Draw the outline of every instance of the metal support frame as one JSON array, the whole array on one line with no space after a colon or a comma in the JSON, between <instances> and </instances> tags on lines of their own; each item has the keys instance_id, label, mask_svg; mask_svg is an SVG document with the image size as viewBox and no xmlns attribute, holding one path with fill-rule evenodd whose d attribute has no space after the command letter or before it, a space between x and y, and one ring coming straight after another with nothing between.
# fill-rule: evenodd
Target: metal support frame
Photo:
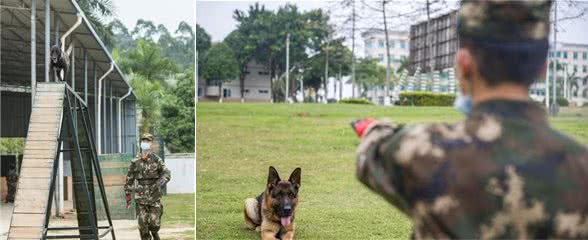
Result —
<instances>
[{"instance_id":1,"label":"metal support frame","mask_svg":"<svg viewBox=\"0 0 588 240\"><path fill-rule=\"evenodd\" d=\"M98 154L102 154L102 143L101 145L102 137L102 130L101 126L102 120L102 82L110 72L112 72L114 68L114 63L111 63L111 67L99 78L98 83L98 94L96 97L96 99L98 103L97 110L98 108L97 118L97 122L96 126L97 130L97 150Z\"/></svg>"},{"instance_id":2,"label":"metal support frame","mask_svg":"<svg viewBox=\"0 0 588 240\"><path fill-rule=\"evenodd\" d=\"M69 85L65 84L66 88L64 102L64 114L61 122L60 135L58 139L58 149L60 149L66 136L65 135L64 127L67 122L73 143L73 149L66 149L72 151L78 161L82 170L81 173L82 190L84 195L78 197L85 197L86 202L90 219L91 226L65 227L49 227L49 221L51 213L52 195L54 194L58 165L56 161L65 150L58 151L55 158L52 177L50 183L50 190L48 200L48 205L46 212L42 239L56 239L77 238L88 239L86 238L98 239L102 238L110 233L113 240L116 240L115 234L113 226L100 166L95 146L92 126L90 120L88 105ZM82 151L90 151L90 169L95 174L109 225L107 226L98 226L96 219L96 209L93 209L91 203L92 199L87 185L86 176ZM48 231L67 230L92 231L92 234L64 235L56 235L48 236ZM79 136L81 133L76 120L73 116L79 110L83 129L87 141L80 141ZM88 146L82 147L81 142L87 142ZM106 229L106 231L100 234L99 229Z\"/></svg>"},{"instance_id":3,"label":"metal support frame","mask_svg":"<svg viewBox=\"0 0 588 240\"><path fill-rule=\"evenodd\" d=\"M50 70L49 66L50 62L49 61L50 41L50 22L51 24L50 17L50 0L44 0L45 4L44 6L45 16L45 46L45 55L44 53L45 59L45 82L49 82Z\"/></svg>"},{"instance_id":4,"label":"metal support frame","mask_svg":"<svg viewBox=\"0 0 588 240\"><path fill-rule=\"evenodd\" d=\"M88 99L88 66L87 49L84 49L84 99L87 103Z\"/></svg>"},{"instance_id":5,"label":"metal support frame","mask_svg":"<svg viewBox=\"0 0 588 240\"><path fill-rule=\"evenodd\" d=\"M82 19L81 15L78 14L77 16L77 20L71 28L67 30L61 38L61 50L64 51L65 51L65 40L78 26L82 23Z\"/></svg>"},{"instance_id":6,"label":"metal support frame","mask_svg":"<svg viewBox=\"0 0 588 240\"><path fill-rule=\"evenodd\" d=\"M31 0L31 14L30 18L31 22L31 45L30 43L31 49L31 103L34 104L34 98L36 90L36 24L36 0Z\"/></svg>"},{"instance_id":7,"label":"metal support frame","mask_svg":"<svg viewBox=\"0 0 588 240\"><path fill-rule=\"evenodd\" d=\"M132 88L129 88L127 93L118 99L118 113L119 111L118 118L118 152L120 153L124 152L122 150L122 117L125 112L122 109L122 101L129 96L132 92Z\"/></svg>"},{"instance_id":8,"label":"metal support frame","mask_svg":"<svg viewBox=\"0 0 588 240\"><path fill-rule=\"evenodd\" d=\"M110 141L109 153L113 153L114 151L114 145L116 141L115 142L114 131L114 116L113 97L113 89L112 82L113 81L109 82L109 95L110 93L109 100L109 120L110 134L109 143Z\"/></svg>"}]
</instances>

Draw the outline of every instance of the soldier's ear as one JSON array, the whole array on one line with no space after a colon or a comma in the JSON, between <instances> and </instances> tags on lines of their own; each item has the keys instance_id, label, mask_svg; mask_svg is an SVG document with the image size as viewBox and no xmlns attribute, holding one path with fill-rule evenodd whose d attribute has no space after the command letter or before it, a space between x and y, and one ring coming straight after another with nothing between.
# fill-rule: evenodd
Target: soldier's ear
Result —
<instances>
[{"instance_id":1,"label":"soldier's ear","mask_svg":"<svg viewBox=\"0 0 588 240\"><path fill-rule=\"evenodd\" d=\"M280 180L279 174L278 173L276 169L272 166L270 166L269 169L268 180L267 182L268 186L272 186L277 184Z\"/></svg>"},{"instance_id":2,"label":"soldier's ear","mask_svg":"<svg viewBox=\"0 0 588 240\"><path fill-rule=\"evenodd\" d=\"M301 168L296 168L291 174L289 178L289 181L296 186L297 189L300 186L301 182Z\"/></svg>"}]
</instances>

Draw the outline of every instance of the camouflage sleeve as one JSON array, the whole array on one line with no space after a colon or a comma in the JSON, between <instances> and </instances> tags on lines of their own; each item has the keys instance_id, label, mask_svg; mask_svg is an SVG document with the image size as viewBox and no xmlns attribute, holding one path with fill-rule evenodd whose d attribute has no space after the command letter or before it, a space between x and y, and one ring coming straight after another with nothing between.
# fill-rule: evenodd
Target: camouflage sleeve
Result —
<instances>
[{"instance_id":1,"label":"camouflage sleeve","mask_svg":"<svg viewBox=\"0 0 588 240\"><path fill-rule=\"evenodd\" d=\"M375 192L383 196L388 201L407 214L408 210L406 202L402 196L398 191L398 187L400 184L400 174L399 169L395 165L388 162L388 158L384 156L381 148L386 142L395 141L402 130L404 126L397 126L388 122L379 121L366 129L357 150L356 174L359 180L369 188Z\"/></svg>"},{"instance_id":2,"label":"camouflage sleeve","mask_svg":"<svg viewBox=\"0 0 588 240\"><path fill-rule=\"evenodd\" d=\"M171 174L170 170L166 168L164 161L161 159L159 159L158 162L160 173L160 179L162 178L166 178L166 182L169 182L171 178Z\"/></svg>"},{"instance_id":3,"label":"camouflage sleeve","mask_svg":"<svg viewBox=\"0 0 588 240\"><path fill-rule=\"evenodd\" d=\"M124 187L125 193L129 193L133 191L136 177L137 171L134 159L133 159L130 164L129 166L125 184Z\"/></svg>"}]
</instances>

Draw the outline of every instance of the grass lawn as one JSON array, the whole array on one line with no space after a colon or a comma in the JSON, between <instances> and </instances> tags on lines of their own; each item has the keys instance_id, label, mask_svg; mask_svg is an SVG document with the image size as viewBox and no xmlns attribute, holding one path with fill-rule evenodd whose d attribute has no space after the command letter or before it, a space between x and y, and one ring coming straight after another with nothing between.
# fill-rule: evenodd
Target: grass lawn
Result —
<instances>
[{"instance_id":1,"label":"grass lawn","mask_svg":"<svg viewBox=\"0 0 588 240\"><path fill-rule=\"evenodd\" d=\"M243 210L243 199L255 196L264 190L268 168L271 164L277 168L282 178L286 178L295 167L302 167L302 183L296 221L296 239L372 239L409 238L411 230L409 219L359 183L355 177L355 150L359 141L350 127L350 121L364 117L389 118L398 123L437 122L456 122L464 117L450 107L398 107L390 108L360 105L282 104L237 104L197 103L197 201L196 230L198 239L258 239L260 234L244 229ZM561 116L551 120L555 127L574 136L583 143L588 143L588 109L566 110Z\"/></svg>"},{"instance_id":2,"label":"grass lawn","mask_svg":"<svg viewBox=\"0 0 588 240\"><path fill-rule=\"evenodd\" d=\"M168 194L161 199L164 205L164 213L162 219L162 228L193 228L194 224L194 194ZM194 239L194 231L185 231L180 234L176 234L172 237L168 237L162 236L163 239L168 240L166 239L173 240L179 239L183 240Z\"/></svg>"}]
</instances>

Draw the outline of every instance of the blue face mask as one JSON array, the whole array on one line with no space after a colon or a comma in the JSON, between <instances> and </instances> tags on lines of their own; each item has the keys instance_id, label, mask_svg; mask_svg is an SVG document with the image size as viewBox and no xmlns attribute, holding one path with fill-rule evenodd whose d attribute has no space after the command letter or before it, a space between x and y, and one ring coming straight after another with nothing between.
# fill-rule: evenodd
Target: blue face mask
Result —
<instances>
[{"instance_id":1,"label":"blue face mask","mask_svg":"<svg viewBox=\"0 0 588 240\"><path fill-rule=\"evenodd\" d=\"M458 93L455 99L454 103L454 107L457 111L461 112L465 115L468 115L472 108L472 101L470 96L469 95L465 95L460 91L458 91Z\"/></svg>"},{"instance_id":2,"label":"blue face mask","mask_svg":"<svg viewBox=\"0 0 588 240\"><path fill-rule=\"evenodd\" d=\"M140 146L143 151L146 151L150 149L150 145L152 144L145 142L141 142Z\"/></svg>"}]
</instances>

